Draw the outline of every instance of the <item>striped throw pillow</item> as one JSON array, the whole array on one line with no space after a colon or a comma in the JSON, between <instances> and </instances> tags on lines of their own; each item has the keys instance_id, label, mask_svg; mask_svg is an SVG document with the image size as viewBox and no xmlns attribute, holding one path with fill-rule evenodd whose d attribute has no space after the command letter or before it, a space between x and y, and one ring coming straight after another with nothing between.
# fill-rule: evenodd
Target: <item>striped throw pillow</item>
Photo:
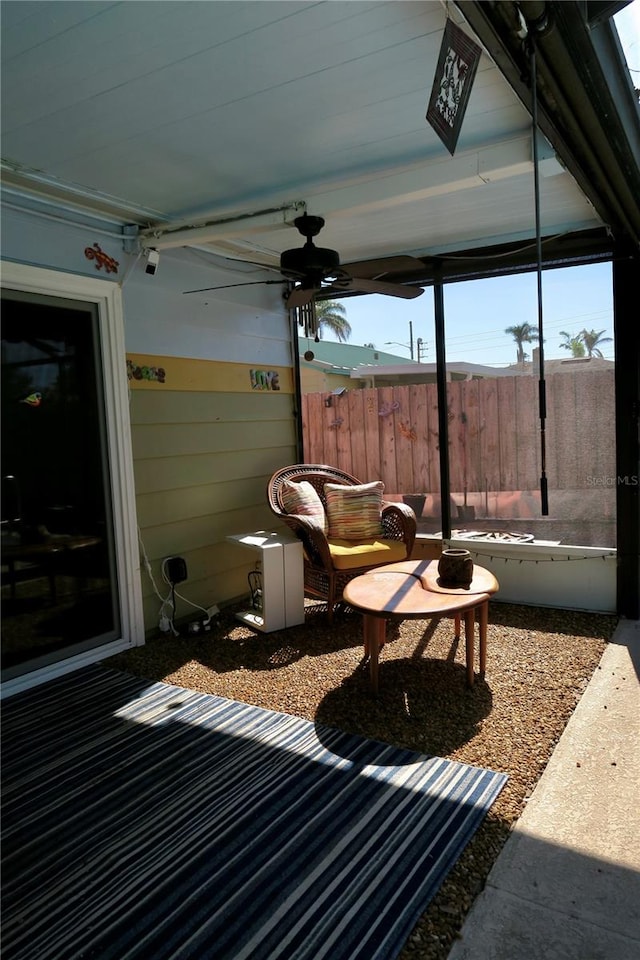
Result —
<instances>
[{"instance_id":1,"label":"striped throw pillow","mask_svg":"<svg viewBox=\"0 0 640 960\"><path fill-rule=\"evenodd\" d=\"M382 495L385 485L380 481L364 484L348 486L329 483L324 485L329 525L329 537L333 539L358 540L379 537L382 532L381 517Z\"/></svg>"},{"instance_id":2,"label":"striped throw pillow","mask_svg":"<svg viewBox=\"0 0 640 960\"><path fill-rule=\"evenodd\" d=\"M320 497L310 482L304 481L297 482L286 480L282 482L281 493L282 502L287 513L313 517L320 523L324 533L327 534L328 524L324 508Z\"/></svg>"}]
</instances>

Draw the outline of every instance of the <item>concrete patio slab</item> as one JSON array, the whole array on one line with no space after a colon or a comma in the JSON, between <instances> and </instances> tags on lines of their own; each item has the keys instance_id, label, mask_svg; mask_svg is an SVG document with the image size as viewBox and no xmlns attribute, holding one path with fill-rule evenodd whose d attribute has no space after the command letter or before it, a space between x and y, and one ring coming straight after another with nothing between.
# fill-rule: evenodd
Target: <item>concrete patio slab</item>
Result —
<instances>
[{"instance_id":1,"label":"concrete patio slab","mask_svg":"<svg viewBox=\"0 0 640 960\"><path fill-rule=\"evenodd\" d=\"M640 671L640 622L621 621L521 817L490 874L485 889L475 903L462 930L460 938L449 953L449 960L636 960L640 955Z\"/></svg>"}]
</instances>

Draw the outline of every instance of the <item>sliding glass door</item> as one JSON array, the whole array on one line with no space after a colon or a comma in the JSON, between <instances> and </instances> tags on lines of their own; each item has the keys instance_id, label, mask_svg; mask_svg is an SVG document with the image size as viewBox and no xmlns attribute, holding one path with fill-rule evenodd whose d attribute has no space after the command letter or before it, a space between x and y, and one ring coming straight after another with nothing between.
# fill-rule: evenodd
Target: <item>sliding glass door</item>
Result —
<instances>
[{"instance_id":1,"label":"sliding glass door","mask_svg":"<svg viewBox=\"0 0 640 960\"><path fill-rule=\"evenodd\" d=\"M33 294L5 292L2 297L2 520L3 605L2 664L4 676L10 676L37 661L41 665L116 638L120 633L108 459L105 438L105 415L96 305Z\"/></svg>"},{"instance_id":2,"label":"sliding glass door","mask_svg":"<svg viewBox=\"0 0 640 960\"><path fill-rule=\"evenodd\" d=\"M4 683L70 668L64 664L94 660L101 652L141 641L139 579L131 575L137 559L128 423L124 421L122 391L124 354L119 356L117 304L119 293L112 285L11 265L11 271L24 271L25 283L2 289L1 365L2 431L1 437L2 677Z\"/></svg>"}]
</instances>

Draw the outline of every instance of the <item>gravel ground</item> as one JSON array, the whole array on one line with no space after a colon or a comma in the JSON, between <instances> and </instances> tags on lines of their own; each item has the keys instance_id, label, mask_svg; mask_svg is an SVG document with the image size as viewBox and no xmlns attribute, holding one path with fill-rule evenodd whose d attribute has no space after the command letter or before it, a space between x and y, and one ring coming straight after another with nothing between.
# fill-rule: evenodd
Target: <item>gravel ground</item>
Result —
<instances>
[{"instance_id":1,"label":"gravel ground","mask_svg":"<svg viewBox=\"0 0 640 960\"><path fill-rule=\"evenodd\" d=\"M324 604L308 604L305 625L269 634L257 634L234 619L234 608L225 609L215 621L213 633L201 638L158 638L128 653L109 659L108 664L138 675L304 717L374 739L508 773L509 780L484 821L414 929L400 956L400 960L445 960L472 903L532 791L600 659L617 621L611 616L494 603L490 604L487 675L468 690L465 683L464 638L456 645L452 620L410 621L390 625L380 663L380 691L377 698L370 692L368 666L362 662L361 616L348 610L338 613L330 627Z\"/></svg>"}]
</instances>

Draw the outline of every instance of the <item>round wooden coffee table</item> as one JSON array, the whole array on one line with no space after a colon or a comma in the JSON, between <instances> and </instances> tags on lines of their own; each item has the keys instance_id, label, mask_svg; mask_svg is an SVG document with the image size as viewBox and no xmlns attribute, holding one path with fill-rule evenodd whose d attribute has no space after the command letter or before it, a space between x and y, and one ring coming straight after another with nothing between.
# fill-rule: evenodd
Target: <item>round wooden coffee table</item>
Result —
<instances>
[{"instance_id":1,"label":"round wooden coffee table","mask_svg":"<svg viewBox=\"0 0 640 960\"><path fill-rule=\"evenodd\" d=\"M448 616L455 618L456 640L460 634L460 619L464 612L465 627L467 684L472 687L474 682L474 641L475 613L478 609L479 635L479 665L481 678L485 673L489 597L499 589L498 582L492 572L474 564L474 577L469 587L449 587L439 584L438 560L428 561L405 561L378 568L351 580L344 589L343 598L349 605L363 612L364 652L369 657L371 684L375 693L378 689L378 669L379 651L385 642L386 620L421 619Z\"/></svg>"}]
</instances>

